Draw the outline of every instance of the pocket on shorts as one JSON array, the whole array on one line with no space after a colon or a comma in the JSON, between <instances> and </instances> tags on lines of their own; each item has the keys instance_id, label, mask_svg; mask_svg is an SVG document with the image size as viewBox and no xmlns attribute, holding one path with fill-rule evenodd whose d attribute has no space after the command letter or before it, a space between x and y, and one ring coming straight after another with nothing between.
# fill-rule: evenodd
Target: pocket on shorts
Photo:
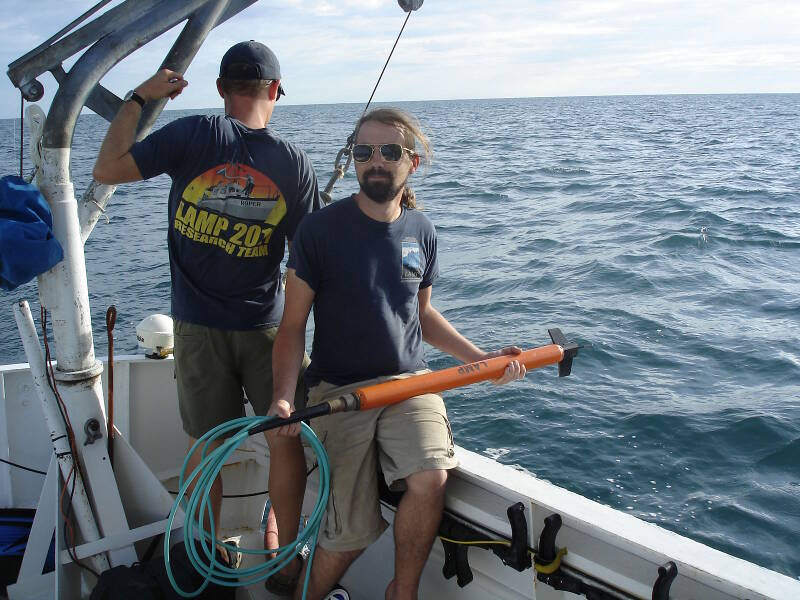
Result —
<instances>
[{"instance_id":1,"label":"pocket on shorts","mask_svg":"<svg viewBox=\"0 0 800 600\"><path fill-rule=\"evenodd\" d=\"M328 504L326 508L325 521L325 525L324 529L330 538L342 533L342 523L337 508L336 495L334 491L334 487L331 482L329 490ZM326 444L327 438L327 431L318 432L318 437L320 442L328 453L328 448Z\"/></svg>"},{"instance_id":2,"label":"pocket on shorts","mask_svg":"<svg viewBox=\"0 0 800 600\"><path fill-rule=\"evenodd\" d=\"M185 321L175 320L173 326L173 332L174 336L180 336L185 337L200 334L200 329L195 324Z\"/></svg>"},{"instance_id":3,"label":"pocket on shorts","mask_svg":"<svg viewBox=\"0 0 800 600\"><path fill-rule=\"evenodd\" d=\"M209 329L192 323L181 321L175 321L173 328L173 352L176 357L180 356L189 352L196 352L208 337Z\"/></svg>"},{"instance_id":4,"label":"pocket on shorts","mask_svg":"<svg viewBox=\"0 0 800 600\"><path fill-rule=\"evenodd\" d=\"M455 455L454 448L454 438L452 430L451 424L448 417L445 414L443 417L447 428L448 437L449 441L448 444L448 454L451 458Z\"/></svg>"}]
</instances>

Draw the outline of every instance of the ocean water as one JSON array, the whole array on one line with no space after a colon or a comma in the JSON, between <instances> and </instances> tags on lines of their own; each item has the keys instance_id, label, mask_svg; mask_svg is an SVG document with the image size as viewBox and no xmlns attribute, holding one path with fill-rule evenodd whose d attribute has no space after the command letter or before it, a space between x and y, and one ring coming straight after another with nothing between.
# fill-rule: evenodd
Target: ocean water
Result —
<instances>
[{"instance_id":1,"label":"ocean water","mask_svg":"<svg viewBox=\"0 0 800 600\"><path fill-rule=\"evenodd\" d=\"M522 382L503 387L481 384L445 394L457 444L714 547L793 577L800 577L800 135L800 95L716 95L552 98L400 103L421 118L435 146L434 164L413 178L416 191L439 231L441 276L434 286L433 302L458 329L487 350L513 343L527 348L547 344L548 327L560 327L568 338L584 345L568 378L557 378L554 366L533 372ZM136 353L135 324L150 312L169 313L169 275L166 246L166 177L121 186L85 247L97 354L106 355L104 313L110 303L118 306L115 352ZM272 127L308 150L323 186L362 105L277 106ZM88 114L80 118L71 166L78 196L84 192L107 123ZM35 283L0 295L0 363L25 362L10 307L14 300L27 297L38 311ZM0 121L0 164L3 174L18 172L19 121ZM337 186L337 198L354 191L358 185L352 172ZM453 365L453 359L431 350L428 357L434 369ZM183 114L165 112L161 124Z\"/></svg>"}]
</instances>

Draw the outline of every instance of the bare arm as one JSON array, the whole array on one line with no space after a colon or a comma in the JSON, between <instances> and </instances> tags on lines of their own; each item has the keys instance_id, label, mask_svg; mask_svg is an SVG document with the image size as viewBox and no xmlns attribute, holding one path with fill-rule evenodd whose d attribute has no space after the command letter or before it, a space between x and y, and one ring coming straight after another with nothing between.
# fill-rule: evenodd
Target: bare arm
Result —
<instances>
[{"instance_id":1,"label":"bare arm","mask_svg":"<svg viewBox=\"0 0 800 600\"><path fill-rule=\"evenodd\" d=\"M473 362L484 358L485 352L479 348L458 332L436 308L431 304L432 290L432 285L418 291L419 314L423 337L426 342L466 363Z\"/></svg>"},{"instance_id":2,"label":"bare arm","mask_svg":"<svg viewBox=\"0 0 800 600\"><path fill-rule=\"evenodd\" d=\"M418 291L419 314L423 337L426 342L466 363L477 361L504 355L515 355L521 353L521 349L515 346L509 346L496 351L488 352L483 351L458 332L436 308L431 304L432 290L432 285ZM524 377L526 373L526 367L515 360L508 365L503 375L494 383L503 384Z\"/></svg>"},{"instance_id":3,"label":"bare arm","mask_svg":"<svg viewBox=\"0 0 800 600\"><path fill-rule=\"evenodd\" d=\"M274 342L272 367L273 377L273 389L272 404L267 414L287 418L295 408L293 404L297 380L302 362L305 345L305 333L308 318L315 294L309 285L296 275L295 270L290 268L287 272L284 309L282 319ZM285 435L296 435L299 431L299 424L279 428L278 433Z\"/></svg>"},{"instance_id":4,"label":"bare arm","mask_svg":"<svg viewBox=\"0 0 800 600\"><path fill-rule=\"evenodd\" d=\"M93 170L93 178L100 183L115 184L141 180L142 176L129 150L135 141L136 132L142 109L136 101L129 101L124 103L111 124L103 142ZM163 69L136 88L136 92L146 101L156 100L167 97L172 98L176 97L188 83L179 73Z\"/></svg>"}]
</instances>

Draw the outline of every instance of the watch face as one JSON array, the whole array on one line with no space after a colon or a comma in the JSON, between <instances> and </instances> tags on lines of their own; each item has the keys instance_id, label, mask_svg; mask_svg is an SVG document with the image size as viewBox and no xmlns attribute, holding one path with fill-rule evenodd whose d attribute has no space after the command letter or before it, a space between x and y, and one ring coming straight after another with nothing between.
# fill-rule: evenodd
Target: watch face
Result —
<instances>
[{"instance_id":1,"label":"watch face","mask_svg":"<svg viewBox=\"0 0 800 600\"><path fill-rule=\"evenodd\" d=\"M131 90L127 92L124 97L124 101L128 101L132 98L134 91L135 90Z\"/></svg>"}]
</instances>

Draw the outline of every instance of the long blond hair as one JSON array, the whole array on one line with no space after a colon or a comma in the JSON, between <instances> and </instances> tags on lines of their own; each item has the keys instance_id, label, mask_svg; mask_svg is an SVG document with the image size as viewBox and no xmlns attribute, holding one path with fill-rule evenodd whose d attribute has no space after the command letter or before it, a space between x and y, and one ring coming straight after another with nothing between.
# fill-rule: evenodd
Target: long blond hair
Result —
<instances>
[{"instance_id":1,"label":"long blond hair","mask_svg":"<svg viewBox=\"0 0 800 600\"><path fill-rule=\"evenodd\" d=\"M418 119L409 113L400 109L388 107L374 109L361 117L357 123L353 139L356 139L361 126L368 121L374 121L397 128L402 132L404 140L404 146L419 155L427 166L432 162L432 147L428 138L423 132ZM414 190L407 185L403 189L401 205L409 209L422 208L417 202ZM425 153L417 152L416 145L417 140Z\"/></svg>"}]
</instances>

